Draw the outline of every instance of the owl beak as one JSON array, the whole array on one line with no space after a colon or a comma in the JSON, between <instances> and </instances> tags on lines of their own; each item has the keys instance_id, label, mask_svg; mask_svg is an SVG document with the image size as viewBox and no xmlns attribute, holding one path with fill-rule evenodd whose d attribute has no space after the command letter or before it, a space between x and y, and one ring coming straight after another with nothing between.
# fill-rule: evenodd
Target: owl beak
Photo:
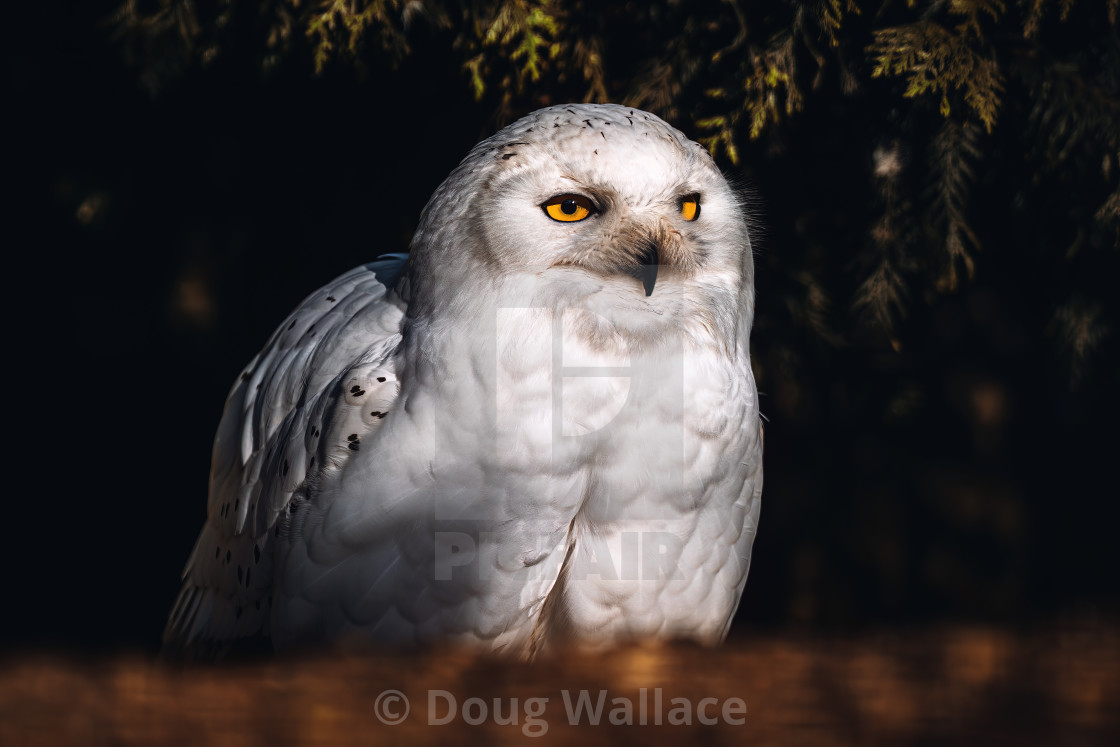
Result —
<instances>
[{"instance_id":1,"label":"owl beak","mask_svg":"<svg viewBox=\"0 0 1120 747\"><path fill-rule=\"evenodd\" d=\"M632 274L642 282L647 297L652 295L656 281L658 272L659 254L656 242L650 241L639 258L639 264Z\"/></svg>"}]
</instances>

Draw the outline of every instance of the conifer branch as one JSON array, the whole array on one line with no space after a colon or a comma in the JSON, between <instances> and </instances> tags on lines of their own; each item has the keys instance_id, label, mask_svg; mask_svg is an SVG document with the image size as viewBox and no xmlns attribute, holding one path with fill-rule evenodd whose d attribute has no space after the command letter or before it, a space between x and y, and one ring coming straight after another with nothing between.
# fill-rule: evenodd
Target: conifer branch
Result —
<instances>
[{"instance_id":1,"label":"conifer branch","mask_svg":"<svg viewBox=\"0 0 1120 747\"><path fill-rule=\"evenodd\" d=\"M940 249L942 258L936 284L940 291L955 291L961 285L961 269L968 280L972 280L975 273L975 262L971 253L980 247L980 240L969 224L966 214L974 173L972 165L979 157L978 134L974 126L949 120L943 124L930 146L930 173L932 180L928 187L925 201L928 216L926 221L931 245Z\"/></svg>"}]
</instances>

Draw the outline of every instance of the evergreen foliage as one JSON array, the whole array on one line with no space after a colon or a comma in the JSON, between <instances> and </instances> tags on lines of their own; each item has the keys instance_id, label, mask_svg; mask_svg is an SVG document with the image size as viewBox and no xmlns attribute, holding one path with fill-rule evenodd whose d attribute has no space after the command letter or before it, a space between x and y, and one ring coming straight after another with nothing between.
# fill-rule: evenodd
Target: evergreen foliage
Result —
<instances>
[{"instance_id":1,"label":"evergreen foliage","mask_svg":"<svg viewBox=\"0 0 1120 747\"><path fill-rule=\"evenodd\" d=\"M457 58L463 85L503 123L541 104L563 100L618 101L652 110L686 129L733 166L741 164L743 143L761 140L770 151L780 147L814 101L825 105L837 95L858 99L885 90L896 125L887 145L876 143L872 181L883 213L867 224L865 248L856 264L863 274L851 276L853 310L892 337L914 294L956 291L974 275L982 240L971 224L978 170L1005 109L1013 110L1001 136L1020 137L1039 175L1060 175L1072 166L1099 165L1088 177L1098 187L1077 193L1096 202L1064 251L1077 252L1085 245L1120 245L1120 192L1116 186L1120 145L1120 51L1117 0L1100 4L1086 0L956 0L858 3L853 0L747 3L737 0L641 4L545 0L272 0L268 2L156 0L144 11L139 0L126 0L113 19L124 48L154 94L196 65L207 66L227 53L249 53L265 76L280 63L318 75L332 75L349 66L365 76L395 70L404 59L443 45ZM820 301L840 290L822 288L818 278L802 279ZM1094 335L1072 346L1087 356L1099 343ZM1071 334L1082 325L1054 324L1055 335Z\"/></svg>"}]
</instances>

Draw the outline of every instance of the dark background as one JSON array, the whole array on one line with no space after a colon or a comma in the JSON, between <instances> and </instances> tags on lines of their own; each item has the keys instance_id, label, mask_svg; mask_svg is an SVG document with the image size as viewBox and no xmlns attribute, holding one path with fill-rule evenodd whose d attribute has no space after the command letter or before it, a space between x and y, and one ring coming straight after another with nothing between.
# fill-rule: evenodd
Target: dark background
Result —
<instances>
[{"instance_id":1,"label":"dark background","mask_svg":"<svg viewBox=\"0 0 1120 747\"><path fill-rule=\"evenodd\" d=\"M432 43L390 74L312 76L296 65L266 77L234 54L151 95L111 41L105 21L115 2L26 11L6 29L8 235L6 246L8 420L2 648L155 649L183 567L204 516L210 445L228 388L277 323L303 297L338 274L381 253L404 250L427 197L474 143L506 122L490 98L475 102L448 47ZM1099 247L1091 266L1032 249L1043 235L1064 246L1107 191L1086 185L1085 212L1051 211L1048 196L1079 188L1057 179L1036 186L1031 204L1013 204L1007 185L1031 180L1020 143L997 127L976 185L972 224L983 240L975 279L954 292L920 295L892 336L855 326L849 312L854 262L877 210L870 177L883 124L898 114L881 90L852 97L822 95L786 126L781 145L743 142L740 166L722 165L754 195L758 286L755 364L767 417L765 507L738 626L819 632L964 620L1021 627L1070 615L1114 617L1118 598L1116 452L1118 362L1114 334L1118 251ZM1058 299L1081 291L1104 302L1097 319L1104 341L1075 377L1049 331ZM814 333L797 319L798 278L806 262L837 291L820 312L839 333L836 340ZM559 86L530 104L552 104L565 91Z\"/></svg>"}]
</instances>

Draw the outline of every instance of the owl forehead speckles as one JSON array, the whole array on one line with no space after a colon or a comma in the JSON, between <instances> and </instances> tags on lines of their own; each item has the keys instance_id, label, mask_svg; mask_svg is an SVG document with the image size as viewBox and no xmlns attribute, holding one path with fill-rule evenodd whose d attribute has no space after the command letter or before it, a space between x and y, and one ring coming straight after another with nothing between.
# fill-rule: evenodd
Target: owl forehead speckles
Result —
<instances>
[{"instance_id":1,"label":"owl forehead speckles","mask_svg":"<svg viewBox=\"0 0 1120 747\"><path fill-rule=\"evenodd\" d=\"M501 169L514 170L552 165L560 178L590 189L598 188L637 201L649 201L665 192L672 199L699 188L697 182L705 178L720 178L719 173L706 150L654 115L639 110L613 105L567 105L540 110L511 125L489 141L482 153L499 161Z\"/></svg>"},{"instance_id":2,"label":"owl forehead speckles","mask_svg":"<svg viewBox=\"0 0 1120 747\"><path fill-rule=\"evenodd\" d=\"M536 132L532 139L537 142L558 142L579 137L598 137L605 141L609 140L609 130L613 127L627 128L629 138L640 137L664 138L684 150L690 149L695 144L681 133L656 116L644 111L612 104L579 104L554 106L536 111L510 125L487 142L515 141L530 133Z\"/></svg>"}]
</instances>

